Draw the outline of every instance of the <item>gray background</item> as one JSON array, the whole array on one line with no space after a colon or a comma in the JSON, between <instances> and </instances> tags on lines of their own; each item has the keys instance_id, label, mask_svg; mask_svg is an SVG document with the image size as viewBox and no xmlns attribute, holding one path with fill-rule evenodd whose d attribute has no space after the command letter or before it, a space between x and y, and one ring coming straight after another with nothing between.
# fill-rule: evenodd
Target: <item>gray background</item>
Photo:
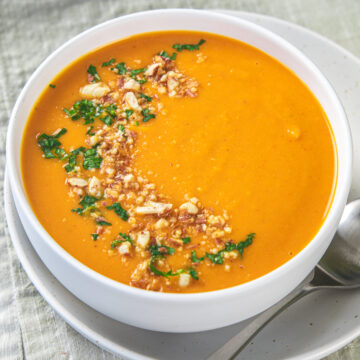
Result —
<instances>
[{"instance_id":1,"label":"gray background","mask_svg":"<svg viewBox=\"0 0 360 360\"><path fill-rule=\"evenodd\" d=\"M0 194L3 198L3 182L5 159L5 141L7 125L11 110L18 95L25 82L34 70L50 53L67 40L82 31L94 25L117 16L141 10L160 8L180 7L213 9L223 8L262 13L296 23L318 32L335 41L360 57L360 0L246 0L133 0L123 1L39 0L22 0L10 1L0 0ZM30 282L20 265L12 246L6 229L3 205L1 198L0 214L0 359L114 359L117 358L91 344L61 320L45 302ZM356 360L360 358L360 339L327 358L329 360Z\"/></svg>"}]
</instances>

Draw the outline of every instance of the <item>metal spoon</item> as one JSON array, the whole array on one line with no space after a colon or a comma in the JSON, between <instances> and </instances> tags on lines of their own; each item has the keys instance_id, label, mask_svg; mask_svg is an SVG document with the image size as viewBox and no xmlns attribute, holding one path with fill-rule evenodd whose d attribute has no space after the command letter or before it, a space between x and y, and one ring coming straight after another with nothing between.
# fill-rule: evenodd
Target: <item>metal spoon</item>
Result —
<instances>
[{"instance_id":1,"label":"metal spoon","mask_svg":"<svg viewBox=\"0 0 360 360\"><path fill-rule=\"evenodd\" d=\"M227 360L234 359L245 347L272 319L283 311L289 306L306 295L315 291L323 289L354 289L360 287L360 198L346 205L345 210L338 228L333 240L331 244L317 266L311 273L299 286L283 299L279 302L259 315L241 331L227 342L220 348L208 357L207 360Z\"/></svg>"}]
</instances>

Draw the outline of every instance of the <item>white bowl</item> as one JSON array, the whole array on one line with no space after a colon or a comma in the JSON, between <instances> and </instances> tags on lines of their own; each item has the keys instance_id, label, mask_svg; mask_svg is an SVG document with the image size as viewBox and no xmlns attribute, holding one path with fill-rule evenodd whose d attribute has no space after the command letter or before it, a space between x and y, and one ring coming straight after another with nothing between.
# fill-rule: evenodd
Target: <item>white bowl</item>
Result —
<instances>
[{"instance_id":1,"label":"white bowl","mask_svg":"<svg viewBox=\"0 0 360 360\"><path fill-rule=\"evenodd\" d=\"M293 46L278 36L250 22L224 15L204 11L172 9L143 12L114 19L86 31L67 42L46 59L33 74L20 94L11 116L7 137L7 167L12 191L17 209L29 239L44 263L62 284L81 300L98 311L110 317L135 326L152 330L171 332L190 332L207 330L221 327L241 321L257 314L280 300L299 284L314 267L327 248L333 236L343 211L350 187L352 162L352 141L346 117L339 100L328 82L315 65ZM20 149L23 130L32 106L41 92L50 82L52 78L68 64L80 56L99 46L135 34L161 30L193 30L213 32L240 40L266 52L294 71L308 86L319 100L329 119L335 136L338 154L337 186L332 204L326 220L312 241L296 256L275 270L253 281L227 289L203 293L185 294L158 293L135 288L122 284L103 276L87 267L75 259L58 245L41 225L32 210L27 198L21 176L20 163Z\"/></svg>"}]
</instances>

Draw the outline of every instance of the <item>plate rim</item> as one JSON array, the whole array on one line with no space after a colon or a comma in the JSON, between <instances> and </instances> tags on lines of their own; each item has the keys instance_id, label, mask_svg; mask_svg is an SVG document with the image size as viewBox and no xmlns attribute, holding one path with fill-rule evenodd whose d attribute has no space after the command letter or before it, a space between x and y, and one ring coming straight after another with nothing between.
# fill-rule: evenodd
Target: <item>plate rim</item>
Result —
<instances>
[{"instance_id":1,"label":"plate rim","mask_svg":"<svg viewBox=\"0 0 360 360\"><path fill-rule=\"evenodd\" d=\"M57 314L69 325L88 340L94 344L116 355L120 355L127 360L154 360L155 358L140 354L104 337L100 333L96 332L79 320L58 301L44 285L37 275L35 270L28 260L20 244L19 235L16 229L13 213L16 209L12 204L13 201L6 169L5 167L4 178L4 207L9 236L22 266L27 275L39 293ZM242 16L251 21L258 19L262 19L295 29L300 32L305 32L308 36L314 37L347 56L350 61L355 61L360 68L360 58L338 44L324 36L314 31L300 25L268 15L261 14L245 11L218 8L210 11L225 13L231 16L240 17ZM307 353L288 358L294 360L313 360L320 359L333 353L342 348L360 335L360 323L359 326L354 328L348 335L341 337L329 344L325 344ZM260 26L263 25L256 23Z\"/></svg>"},{"instance_id":2,"label":"plate rim","mask_svg":"<svg viewBox=\"0 0 360 360\"><path fill-rule=\"evenodd\" d=\"M20 244L19 235L16 228L13 212L17 212L14 204L6 168L5 167L4 178L4 207L9 236L14 249L23 269L32 283L40 294L49 305L66 323L92 343L107 351L115 355L121 355L126 360L156 360L152 357L150 357L140 354L114 342L106 338L99 333L94 331L89 327L75 317L46 287L38 276L33 266L30 264L24 251ZM75 297L72 293L71 295Z\"/></svg>"}]
</instances>

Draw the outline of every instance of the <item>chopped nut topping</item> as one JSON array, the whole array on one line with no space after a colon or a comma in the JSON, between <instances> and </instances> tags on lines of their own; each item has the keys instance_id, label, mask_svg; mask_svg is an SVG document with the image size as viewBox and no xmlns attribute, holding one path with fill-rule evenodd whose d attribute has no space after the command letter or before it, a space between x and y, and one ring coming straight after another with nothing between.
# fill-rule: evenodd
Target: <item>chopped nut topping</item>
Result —
<instances>
[{"instance_id":1,"label":"chopped nut topping","mask_svg":"<svg viewBox=\"0 0 360 360\"><path fill-rule=\"evenodd\" d=\"M139 233L137 237L137 243L140 247L145 248L148 246L150 239L150 235L149 231L143 231Z\"/></svg>"},{"instance_id":2,"label":"chopped nut topping","mask_svg":"<svg viewBox=\"0 0 360 360\"><path fill-rule=\"evenodd\" d=\"M127 263L134 254L143 260L132 273L130 285L150 290L163 291L163 288L177 286L184 288L191 285L192 278L197 279L197 272L192 267L191 251L199 251L199 260L204 261L206 267L215 265L201 250L206 250L207 256L221 257L221 263L234 261L239 255L239 251L221 252L227 242L232 240L228 238L232 230L228 222L229 217L225 212L220 215L202 205L199 199L188 194L184 196L184 202L179 206L174 206L168 198L159 192L155 185L148 180L146 176L132 167L137 144L138 134L133 126L153 119L159 114L167 114L157 94L166 94L170 97L196 97L199 92L199 83L194 79L179 71L174 60L166 56L155 55L149 65L134 72L122 62L123 68L119 66L116 80L87 84L80 89L80 95L89 101L84 100L84 107L89 106L92 112L99 113L94 118L90 119L86 141L87 146L99 162L96 167L84 170L79 160L68 174L67 183L70 187L70 196L83 198L87 194L92 202L88 215L97 222L96 234L108 233L110 225L101 209L114 210L129 227L127 234L119 234L126 240L117 240L116 249L109 250L109 256L121 255L121 261ZM169 266L166 257L176 251L180 255L183 251L184 266L177 272ZM196 60L199 64L207 58L200 52ZM86 149L76 155L83 160ZM288 131L290 136L296 137L296 129L292 132ZM148 85L143 86L141 80L147 81ZM226 263L225 272L231 267ZM68 117L73 115L68 111Z\"/></svg>"},{"instance_id":3,"label":"chopped nut topping","mask_svg":"<svg viewBox=\"0 0 360 360\"><path fill-rule=\"evenodd\" d=\"M80 89L80 95L85 98L87 99L100 98L104 96L110 92L110 89L105 83L101 82L97 82L99 83L95 83L86 85Z\"/></svg>"},{"instance_id":4,"label":"chopped nut topping","mask_svg":"<svg viewBox=\"0 0 360 360\"><path fill-rule=\"evenodd\" d=\"M137 214L145 215L146 214L162 214L166 212L167 210L171 210L172 208L172 204L157 203L157 202L150 201L145 204L146 205L141 207L137 207L135 210Z\"/></svg>"},{"instance_id":5,"label":"chopped nut topping","mask_svg":"<svg viewBox=\"0 0 360 360\"><path fill-rule=\"evenodd\" d=\"M130 91L126 93L124 97L126 103L130 108L140 112L142 109L139 105L136 97L133 92Z\"/></svg>"},{"instance_id":6,"label":"chopped nut topping","mask_svg":"<svg viewBox=\"0 0 360 360\"><path fill-rule=\"evenodd\" d=\"M137 91L140 90L140 84L138 82L131 78L128 78L124 84L123 88L126 89Z\"/></svg>"},{"instance_id":7,"label":"chopped nut topping","mask_svg":"<svg viewBox=\"0 0 360 360\"><path fill-rule=\"evenodd\" d=\"M88 185L88 184L87 180L80 178L68 178L67 181L71 186L84 187Z\"/></svg>"},{"instance_id":8,"label":"chopped nut topping","mask_svg":"<svg viewBox=\"0 0 360 360\"><path fill-rule=\"evenodd\" d=\"M96 177L94 176L90 179L88 188L89 194L97 198L98 198L102 197L103 193L103 191L100 180Z\"/></svg>"},{"instance_id":9,"label":"chopped nut topping","mask_svg":"<svg viewBox=\"0 0 360 360\"><path fill-rule=\"evenodd\" d=\"M185 287L189 286L191 280L191 276L190 275L186 273L183 273L179 275L179 286L181 287Z\"/></svg>"},{"instance_id":10,"label":"chopped nut topping","mask_svg":"<svg viewBox=\"0 0 360 360\"><path fill-rule=\"evenodd\" d=\"M197 206L190 202L186 202L180 206L180 210L184 210L189 214L196 214L198 213L198 209Z\"/></svg>"}]
</instances>

